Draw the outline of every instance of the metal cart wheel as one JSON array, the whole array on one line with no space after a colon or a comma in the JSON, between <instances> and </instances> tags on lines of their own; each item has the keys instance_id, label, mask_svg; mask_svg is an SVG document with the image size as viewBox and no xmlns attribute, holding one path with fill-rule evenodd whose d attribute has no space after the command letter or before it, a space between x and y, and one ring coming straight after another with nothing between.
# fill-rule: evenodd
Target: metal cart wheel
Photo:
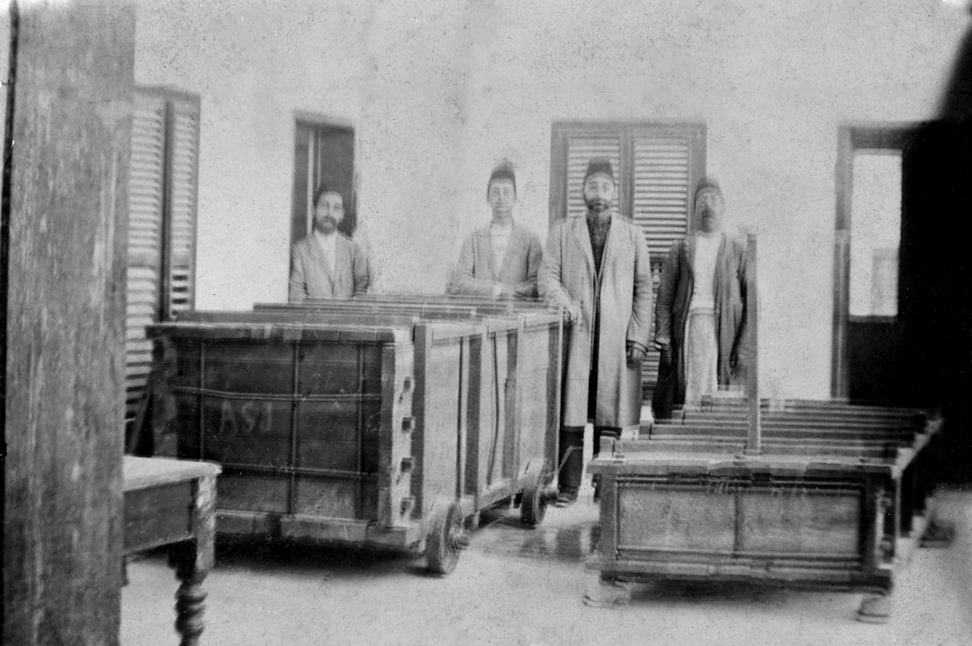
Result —
<instances>
[{"instance_id":1,"label":"metal cart wheel","mask_svg":"<svg viewBox=\"0 0 972 646\"><path fill-rule=\"evenodd\" d=\"M520 516L522 524L529 528L535 528L541 524L544 518L548 502L542 482L538 480L533 484L525 488L522 493L522 497L520 507Z\"/></svg>"},{"instance_id":2,"label":"metal cart wheel","mask_svg":"<svg viewBox=\"0 0 972 646\"><path fill-rule=\"evenodd\" d=\"M468 544L468 536L463 528L463 520L461 511L457 502L452 502L447 505L440 505L432 517L430 533L427 538L425 554L429 571L435 574L446 575L452 572L455 568L459 558L461 550Z\"/></svg>"}]
</instances>

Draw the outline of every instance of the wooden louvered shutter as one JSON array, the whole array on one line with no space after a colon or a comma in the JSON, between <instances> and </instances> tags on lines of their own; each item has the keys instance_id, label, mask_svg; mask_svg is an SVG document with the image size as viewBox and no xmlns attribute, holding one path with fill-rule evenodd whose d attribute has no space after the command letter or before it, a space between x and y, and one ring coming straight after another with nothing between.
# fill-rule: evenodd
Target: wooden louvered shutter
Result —
<instances>
[{"instance_id":1,"label":"wooden louvered shutter","mask_svg":"<svg viewBox=\"0 0 972 646\"><path fill-rule=\"evenodd\" d=\"M567 217L584 216L587 209L582 196L582 184L589 160L599 157L610 159L613 167L617 187L614 204L617 212L624 212L623 195L621 188L623 181L622 154L623 150L621 132L594 136L571 136L567 142L566 213Z\"/></svg>"},{"instance_id":2,"label":"wooden louvered shutter","mask_svg":"<svg viewBox=\"0 0 972 646\"><path fill-rule=\"evenodd\" d=\"M143 399L152 363L152 343L146 338L145 329L149 324L168 319L193 306L199 121L199 97L162 88L136 88L133 97L129 199L128 253L126 295L126 424L134 422Z\"/></svg>"},{"instance_id":3,"label":"wooden louvered shutter","mask_svg":"<svg viewBox=\"0 0 972 646\"><path fill-rule=\"evenodd\" d=\"M637 128L632 133L632 219L643 228L651 260L654 292L656 296L661 269L672 244L686 235L691 229L692 196L695 185L703 175L705 164L705 125L684 125ZM650 347L647 359L643 365L643 382L647 398L653 393L657 378L659 353Z\"/></svg>"},{"instance_id":4,"label":"wooden louvered shutter","mask_svg":"<svg viewBox=\"0 0 972 646\"><path fill-rule=\"evenodd\" d=\"M162 245L164 230L164 199L166 103L162 97L135 91L132 120L129 185L129 212L126 299L126 422L134 419L151 368L152 344L145 336L145 326L158 320L161 292Z\"/></svg>"},{"instance_id":5,"label":"wooden louvered shutter","mask_svg":"<svg viewBox=\"0 0 972 646\"><path fill-rule=\"evenodd\" d=\"M165 300L164 319L171 319L180 312L192 309L194 302L194 279L197 195L199 124L199 96L169 96L167 126L167 222L168 226L167 237Z\"/></svg>"},{"instance_id":6,"label":"wooden louvered shutter","mask_svg":"<svg viewBox=\"0 0 972 646\"><path fill-rule=\"evenodd\" d=\"M581 194L581 183L590 157L607 157L614 164L617 185L616 210L622 216L630 218L643 227L650 257L655 295L661 270L671 244L691 231L691 196L695 185L705 172L705 124L585 123L553 123L551 169L551 224L564 217L584 215L586 209ZM651 347L643 369L644 396L649 401L656 385L659 356Z\"/></svg>"}]
</instances>

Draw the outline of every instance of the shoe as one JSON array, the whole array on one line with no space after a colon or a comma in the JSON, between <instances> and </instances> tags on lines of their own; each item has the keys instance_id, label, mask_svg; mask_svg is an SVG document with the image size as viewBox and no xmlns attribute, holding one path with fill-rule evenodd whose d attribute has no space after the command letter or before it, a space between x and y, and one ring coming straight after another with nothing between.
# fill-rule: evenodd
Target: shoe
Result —
<instances>
[{"instance_id":1,"label":"shoe","mask_svg":"<svg viewBox=\"0 0 972 646\"><path fill-rule=\"evenodd\" d=\"M565 489L558 492L558 496L555 505L562 508L569 507L575 503L578 495L576 490L569 490Z\"/></svg>"}]
</instances>

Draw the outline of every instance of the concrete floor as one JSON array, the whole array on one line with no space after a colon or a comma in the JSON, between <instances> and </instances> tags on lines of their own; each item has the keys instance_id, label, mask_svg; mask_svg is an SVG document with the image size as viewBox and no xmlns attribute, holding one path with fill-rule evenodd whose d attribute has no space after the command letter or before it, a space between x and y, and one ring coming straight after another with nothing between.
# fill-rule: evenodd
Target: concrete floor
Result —
<instances>
[{"instance_id":1,"label":"concrete floor","mask_svg":"<svg viewBox=\"0 0 972 646\"><path fill-rule=\"evenodd\" d=\"M959 646L972 645L972 492L945 491L939 494L939 516L955 521L959 535L948 549L918 549L898 580L896 613L886 625L865 624L854 620L861 593L761 589L748 585L637 585L629 606L590 609L581 602L585 588L596 583L596 574L586 569L582 561L597 539L597 511L587 487L573 509L550 509L543 525L535 531L519 527L515 509L487 513L453 575L440 579L425 575L423 559L376 553L353 553L304 547L231 546L218 551L218 564L206 581L207 605L203 645L284 646L335 644L482 644L511 645L636 644L801 645L806 644ZM177 582L161 556L153 555L129 564L129 585L123 590L122 643L128 646L175 645L173 598Z\"/></svg>"}]
</instances>

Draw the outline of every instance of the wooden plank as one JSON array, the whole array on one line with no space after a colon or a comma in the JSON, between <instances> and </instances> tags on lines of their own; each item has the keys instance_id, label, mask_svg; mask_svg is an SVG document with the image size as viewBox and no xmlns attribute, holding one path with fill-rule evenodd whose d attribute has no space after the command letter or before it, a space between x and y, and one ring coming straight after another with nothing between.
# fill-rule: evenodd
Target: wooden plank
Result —
<instances>
[{"instance_id":1,"label":"wooden plank","mask_svg":"<svg viewBox=\"0 0 972 646\"><path fill-rule=\"evenodd\" d=\"M759 455L762 450L761 442L762 438L758 358L758 336L759 306L757 284L757 254L756 239L754 233L747 236L746 313L747 334L750 336L748 342L752 350L749 358L750 364L747 368L746 396L748 400L748 433L745 451L746 455Z\"/></svg>"},{"instance_id":2,"label":"wooden plank","mask_svg":"<svg viewBox=\"0 0 972 646\"><path fill-rule=\"evenodd\" d=\"M634 482L623 481L618 484L618 552L624 552L633 548L654 549L701 550L718 553L732 553L735 541L735 498L728 492L709 492L701 487L697 490L669 487L640 485Z\"/></svg>"},{"instance_id":3,"label":"wooden plank","mask_svg":"<svg viewBox=\"0 0 972 646\"><path fill-rule=\"evenodd\" d=\"M378 525L385 530L407 521L412 511L411 485L414 472L412 417L412 405L414 388L413 347L410 342L385 346L382 353L382 380L381 423L379 433L378 508Z\"/></svg>"},{"instance_id":4,"label":"wooden plank","mask_svg":"<svg viewBox=\"0 0 972 646\"><path fill-rule=\"evenodd\" d=\"M161 458L142 458L131 456L125 456L123 463L123 485L125 493L144 488L166 484L175 481L183 481L201 477L220 474L220 469L219 465L203 462L176 460Z\"/></svg>"},{"instance_id":5,"label":"wooden plank","mask_svg":"<svg viewBox=\"0 0 972 646\"><path fill-rule=\"evenodd\" d=\"M4 433L6 439L3 585L4 641L10 644L118 644L122 546L122 469L124 394L124 310L128 166L134 57L135 12L130 1L111 2L11 3L12 44L7 94L3 203L0 227L4 234L0 262L3 301L5 406Z\"/></svg>"},{"instance_id":6,"label":"wooden plank","mask_svg":"<svg viewBox=\"0 0 972 646\"><path fill-rule=\"evenodd\" d=\"M142 487L138 490L126 491L124 498L124 549L127 554L191 538L192 522L190 509L185 503L191 499L191 483L186 481L173 484L159 484Z\"/></svg>"}]
</instances>

